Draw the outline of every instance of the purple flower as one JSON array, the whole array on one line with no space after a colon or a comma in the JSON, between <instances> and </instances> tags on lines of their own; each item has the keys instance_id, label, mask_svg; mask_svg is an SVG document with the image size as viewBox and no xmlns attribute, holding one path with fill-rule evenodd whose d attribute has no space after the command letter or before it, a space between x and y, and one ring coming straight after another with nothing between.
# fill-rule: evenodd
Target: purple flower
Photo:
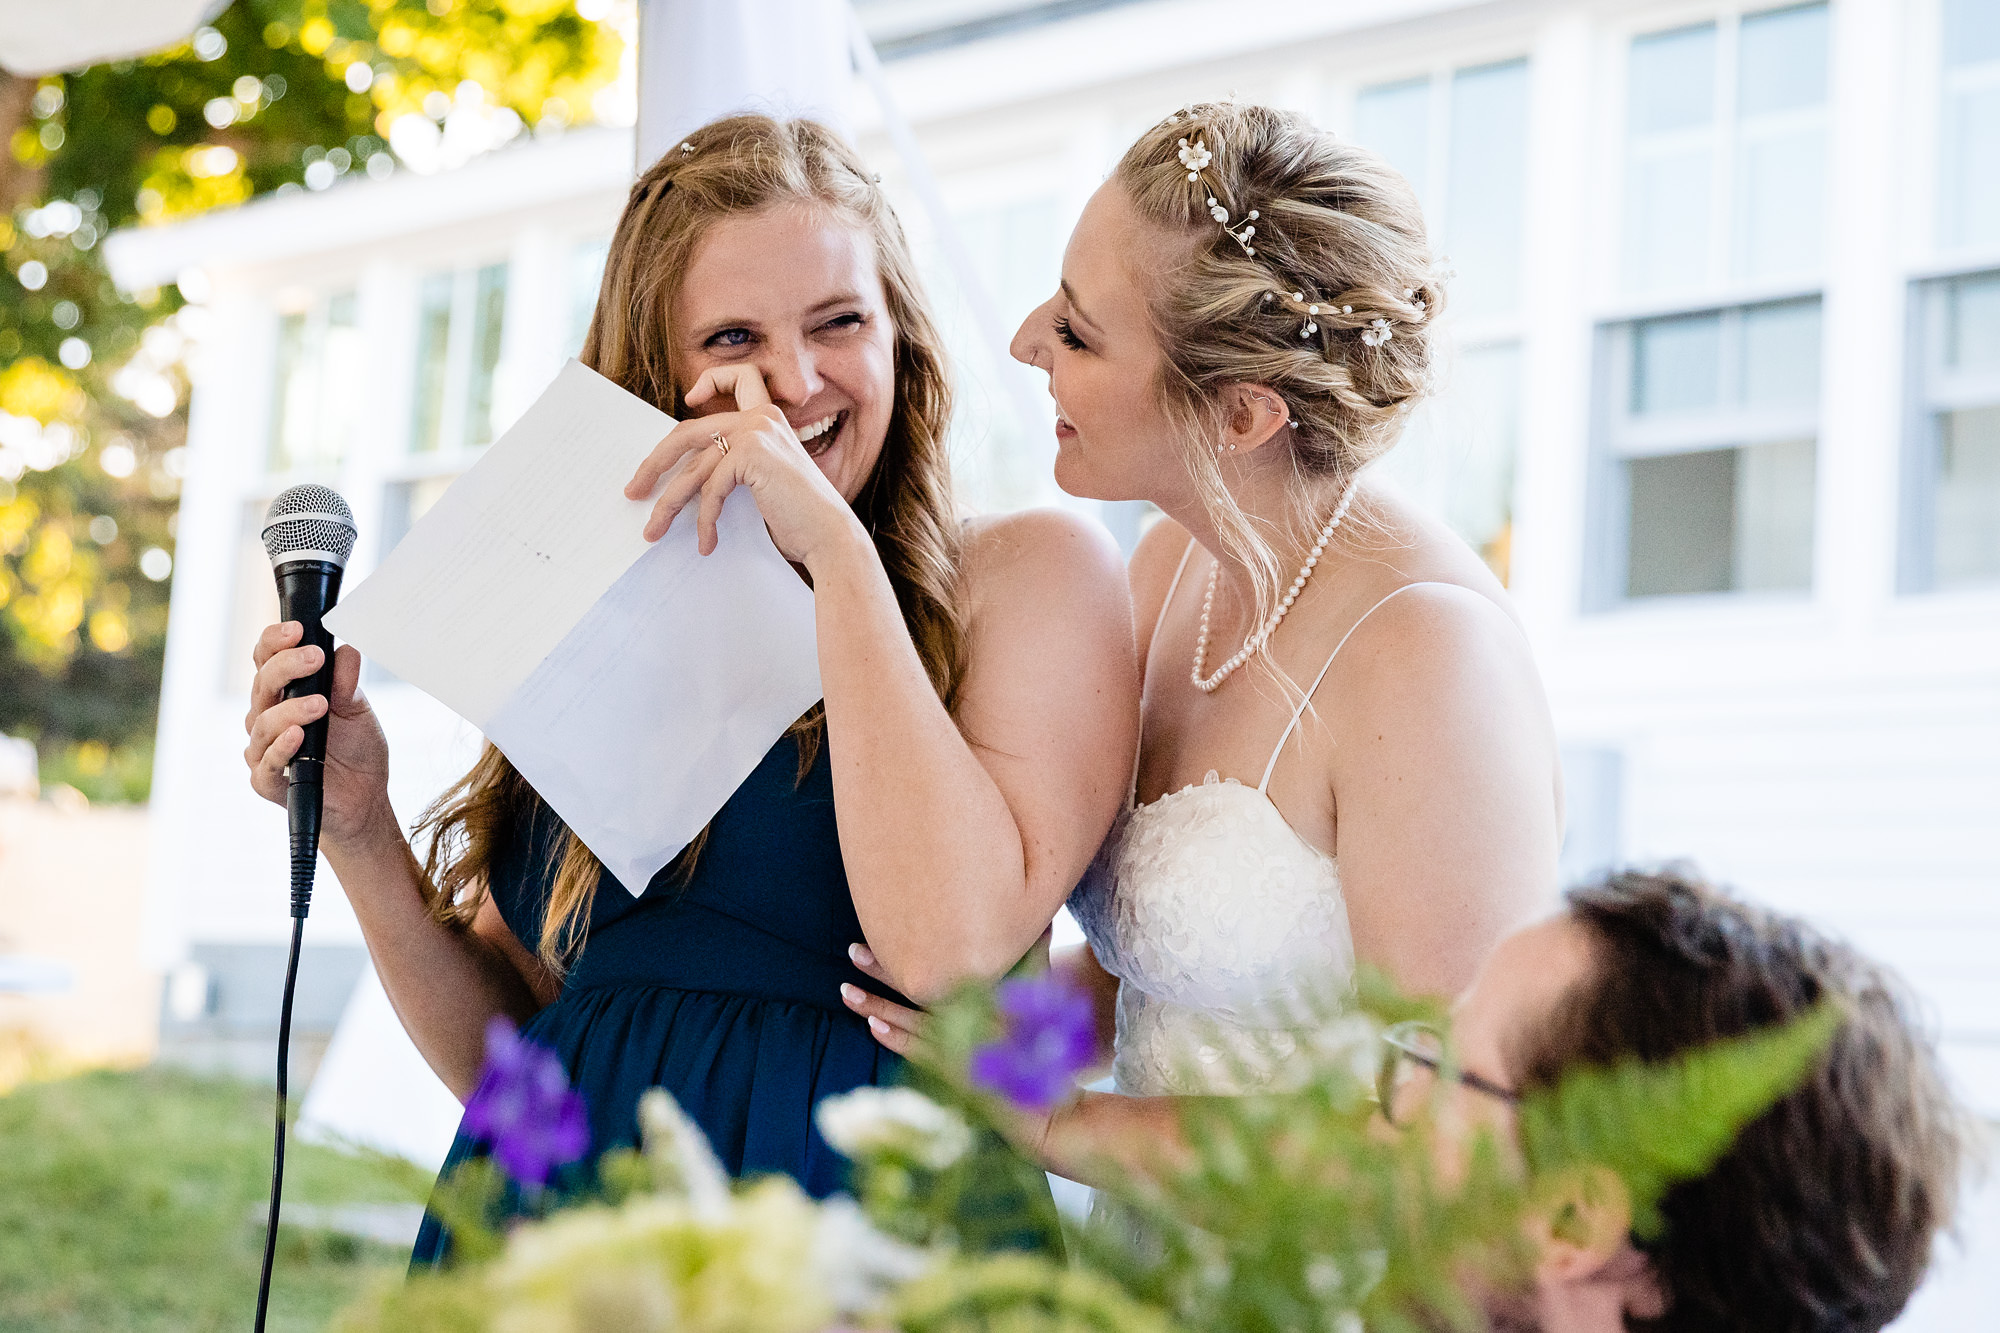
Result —
<instances>
[{"instance_id":1,"label":"purple flower","mask_svg":"<svg viewBox=\"0 0 2000 1333\"><path fill-rule=\"evenodd\" d=\"M570 1088L560 1060L553 1051L520 1037L511 1021L499 1015L489 1021L486 1033L486 1056L478 1086L466 1107L463 1129L480 1140L492 1140L494 1157L511 1178L532 1189L543 1186L554 1168L579 1160L589 1147L589 1133L584 1100Z\"/></svg>"},{"instance_id":2,"label":"purple flower","mask_svg":"<svg viewBox=\"0 0 2000 1333\"><path fill-rule=\"evenodd\" d=\"M999 985L995 1001L1006 1026L1003 1037L974 1049L969 1067L974 1085L998 1093L1025 1110L1046 1111L1056 1105L1073 1085L1074 1075L1094 1063L1097 1053L1095 1018L1090 996L1052 975L1008 980Z\"/></svg>"}]
</instances>

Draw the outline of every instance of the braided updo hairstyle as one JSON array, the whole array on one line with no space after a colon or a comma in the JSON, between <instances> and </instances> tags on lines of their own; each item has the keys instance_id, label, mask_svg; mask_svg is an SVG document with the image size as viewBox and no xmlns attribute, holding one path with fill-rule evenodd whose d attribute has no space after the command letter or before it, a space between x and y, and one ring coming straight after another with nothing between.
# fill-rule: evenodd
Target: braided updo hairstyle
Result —
<instances>
[{"instance_id":1,"label":"braided updo hairstyle","mask_svg":"<svg viewBox=\"0 0 2000 1333\"><path fill-rule=\"evenodd\" d=\"M1143 220L1187 242L1182 261L1164 266L1151 281L1147 304L1164 356L1161 405L1181 438L1186 462L1205 508L1227 548L1253 575L1259 624L1276 608L1288 576L1272 543L1239 508L1227 488L1212 445L1224 425L1223 389L1236 384L1265 384L1282 396L1294 425L1264 447L1288 448L1294 471L1292 537L1320 526L1331 496L1394 444L1407 414L1432 389L1433 322L1445 298L1416 195L1405 179L1376 155L1334 137L1297 112L1215 101L1192 105L1144 133L1127 151L1112 174Z\"/></svg>"}]
</instances>

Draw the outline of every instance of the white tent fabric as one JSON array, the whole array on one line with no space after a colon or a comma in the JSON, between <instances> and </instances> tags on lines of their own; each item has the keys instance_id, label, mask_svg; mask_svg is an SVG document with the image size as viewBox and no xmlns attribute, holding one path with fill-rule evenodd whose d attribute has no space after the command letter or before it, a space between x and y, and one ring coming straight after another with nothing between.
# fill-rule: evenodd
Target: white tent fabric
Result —
<instances>
[{"instance_id":1,"label":"white tent fabric","mask_svg":"<svg viewBox=\"0 0 2000 1333\"><path fill-rule=\"evenodd\" d=\"M848 100L852 84L846 0L733 0L725 5L696 0L642 0L638 68L640 108L636 152L639 167L649 165L691 130L723 115L746 111L815 118L847 133L849 127Z\"/></svg>"},{"instance_id":2,"label":"white tent fabric","mask_svg":"<svg viewBox=\"0 0 2000 1333\"><path fill-rule=\"evenodd\" d=\"M453 1140L463 1108L431 1070L405 1033L372 966L365 969L351 996L307 1094L299 1119L299 1136L312 1141L354 1144L403 1157L433 1172L441 1166Z\"/></svg>"},{"instance_id":3,"label":"white tent fabric","mask_svg":"<svg viewBox=\"0 0 2000 1333\"><path fill-rule=\"evenodd\" d=\"M63 0L59 3L0 3L0 66L19 76L36 76L148 53L185 40L199 25L226 7L229 0Z\"/></svg>"}]
</instances>

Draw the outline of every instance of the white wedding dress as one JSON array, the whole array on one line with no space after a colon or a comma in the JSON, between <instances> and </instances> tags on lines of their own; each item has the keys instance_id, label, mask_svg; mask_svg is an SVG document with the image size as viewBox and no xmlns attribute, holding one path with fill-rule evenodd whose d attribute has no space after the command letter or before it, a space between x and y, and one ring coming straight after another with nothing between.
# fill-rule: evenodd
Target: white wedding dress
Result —
<instances>
[{"instance_id":1,"label":"white wedding dress","mask_svg":"<svg viewBox=\"0 0 2000 1333\"><path fill-rule=\"evenodd\" d=\"M1385 596L1350 628L1295 709L1255 788L1217 774L1144 804L1129 802L1068 904L1101 965L1120 980L1113 1073L1116 1090L1129 1095L1237 1094L1290 1087L1311 1072L1308 1047L1328 1052L1351 1046L1357 1034L1323 1022L1353 979L1354 948L1336 859L1308 843L1292 828L1266 793L1278 759L1337 654L1361 623L1412 583ZM1185 553L1162 606L1162 621L1188 563Z\"/></svg>"}]
</instances>

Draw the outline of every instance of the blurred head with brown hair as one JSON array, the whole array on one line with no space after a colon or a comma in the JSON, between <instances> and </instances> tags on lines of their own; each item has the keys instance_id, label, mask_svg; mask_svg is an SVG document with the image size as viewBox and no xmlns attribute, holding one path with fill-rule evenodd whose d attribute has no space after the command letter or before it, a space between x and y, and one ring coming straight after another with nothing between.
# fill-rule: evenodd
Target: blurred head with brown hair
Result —
<instances>
[{"instance_id":1,"label":"blurred head with brown hair","mask_svg":"<svg viewBox=\"0 0 2000 1333\"><path fill-rule=\"evenodd\" d=\"M1565 913L1505 939L1458 1006L1454 1029L1464 1069L1520 1093L1552 1085L1574 1070L1631 1061L1664 1062L1724 1039L1790 1021L1830 998L1846 1014L1830 1045L1804 1083L1747 1126L1710 1172L1671 1188L1660 1204L1666 1227L1657 1240L1635 1245L1624 1209L1576 1201L1564 1221L1539 1233L1541 1259L1532 1293L1501 1301L1497 1327L1548 1330L1640 1330L1661 1333L1874 1333L1899 1314L1927 1270L1934 1239L1953 1214L1968 1125L1945 1088L1935 1051L1899 981L1886 970L1799 920L1747 905L1678 870L1657 873L1623 872L1570 892ZM1482 1116L1504 1115L1504 1104L1468 1089Z\"/></svg>"},{"instance_id":2,"label":"blurred head with brown hair","mask_svg":"<svg viewBox=\"0 0 2000 1333\"><path fill-rule=\"evenodd\" d=\"M942 338L930 315L901 226L864 162L838 136L815 122L746 115L720 120L695 131L640 176L619 219L581 359L599 373L677 418L689 415L684 396L705 370L728 364L753 365L807 450L870 531L932 684L949 704L963 669L964 621L959 588L960 527L952 496L946 438L951 401ZM427 869L437 915L468 924L484 895L484 877L501 829L532 795L500 751L489 745L472 771L434 805L424 821L432 835ZM602 867L572 833L551 893L538 952L558 973L576 942ZM703 413L732 408L721 395Z\"/></svg>"}]
</instances>

